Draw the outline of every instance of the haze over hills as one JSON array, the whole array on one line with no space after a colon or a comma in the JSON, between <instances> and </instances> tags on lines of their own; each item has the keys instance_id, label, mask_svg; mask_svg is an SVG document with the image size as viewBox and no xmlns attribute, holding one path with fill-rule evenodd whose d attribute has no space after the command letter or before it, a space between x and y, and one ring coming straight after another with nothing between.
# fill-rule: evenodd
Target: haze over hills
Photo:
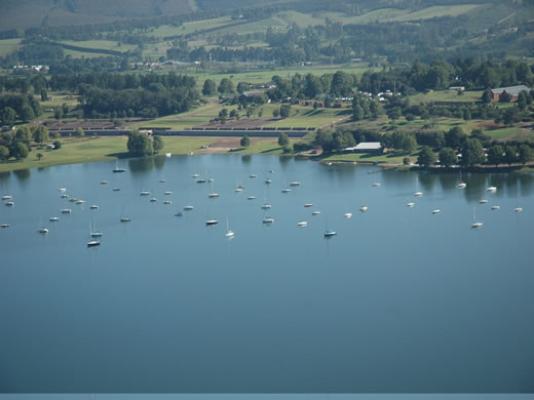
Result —
<instances>
[{"instance_id":1,"label":"haze over hills","mask_svg":"<svg viewBox=\"0 0 534 400\"><path fill-rule=\"evenodd\" d=\"M177 15L190 13L197 10L195 0L1 0L0 30L17 29L22 29L41 26L45 24L49 26L88 24L111 22L119 19L149 17L165 15Z\"/></svg>"},{"instance_id":2,"label":"haze over hills","mask_svg":"<svg viewBox=\"0 0 534 400\"><path fill-rule=\"evenodd\" d=\"M490 3L495 6L511 4L531 4L532 0L506 0L502 1L486 0L332 0L326 1L310 0L151 0L1 0L0 30L36 28L46 26L58 26L106 23L125 19L188 15L196 12L225 14L237 9L266 8L274 8L307 12L328 11L346 12L352 15L357 15L375 10L391 10L395 15L395 10L417 10L422 8L435 6L442 7L464 5L481 5ZM384 17L384 13L378 11L376 15L377 21ZM438 13L436 17L442 16Z\"/></svg>"}]
</instances>

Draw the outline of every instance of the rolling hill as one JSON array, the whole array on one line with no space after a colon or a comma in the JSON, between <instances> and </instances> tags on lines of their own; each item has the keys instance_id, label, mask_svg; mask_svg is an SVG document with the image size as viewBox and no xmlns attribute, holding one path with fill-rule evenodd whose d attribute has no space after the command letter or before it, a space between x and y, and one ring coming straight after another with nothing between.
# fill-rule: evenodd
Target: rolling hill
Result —
<instances>
[{"instance_id":1,"label":"rolling hill","mask_svg":"<svg viewBox=\"0 0 534 400\"><path fill-rule=\"evenodd\" d=\"M15 29L24 29L32 27L39 27L44 25L55 26L102 23L129 18L155 17L166 15L177 15L190 13L196 11L197 7L194 0L1 0L0 31Z\"/></svg>"}]
</instances>

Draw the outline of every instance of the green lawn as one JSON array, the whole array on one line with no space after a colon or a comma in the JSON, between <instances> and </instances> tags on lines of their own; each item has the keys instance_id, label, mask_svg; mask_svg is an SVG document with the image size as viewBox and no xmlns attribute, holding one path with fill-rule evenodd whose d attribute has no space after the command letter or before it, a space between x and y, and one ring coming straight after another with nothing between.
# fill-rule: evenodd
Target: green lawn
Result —
<instances>
[{"instance_id":1,"label":"green lawn","mask_svg":"<svg viewBox=\"0 0 534 400\"><path fill-rule=\"evenodd\" d=\"M6 39L0 40L0 57L3 57L18 50L18 49L20 45L21 39L17 38L13 39Z\"/></svg>"},{"instance_id":2,"label":"green lawn","mask_svg":"<svg viewBox=\"0 0 534 400\"><path fill-rule=\"evenodd\" d=\"M266 125L270 127L305 128L319 128L332 125L340 122L345 119L350 118L350 110L346 109L319 109L315 110L311 107L299 106L293 106L290 118L279 120Z\"/></svg>"},{"instance_id":3,"label":"green lawn","mask_svg":"<svg viewBox=\"0 0 534 400\"><path fill-rule=\"evenodd\" d=\"M117 41L107 40L89 40L83 41L66 40L59 42L64 44L74 46L91 49L97 49L112 50L121 52L125 52L136 48L135 45L128 44L124 44Z\"/></svg>"},{"instance_id":4,"label":"green lawn","mask_svg":"<svg viewBox=\"0 0 534 400\"><path fill-rule=\"evenodd\" d=\"M127 139L124 135L120 137L96 137L74 138L63 138L59 140L64 144L60 150L47 150L34 148L26 160L14 162L0 163L0 172L32 168L45 167L54 165L80 163L103 160L110 160L115 159L119 155L125 154ZM217 138L201 137L165 137L164 142L165 146L163 152L169 152L176 155L186 154L199 151L202 146L208 145L214 142ZM37 161L37 153L41 152L44 156L41 161Z\"/></svg>"},{"instance_id":5,"label":"green lawn","mask_svg":"<svg viewBox=\"0 0 534 400\"><path fill-rule=\"evenodd\" d=\"M423 20L428 19L442 17L454 17L458 16L474 11L482 5L478 4L462 4L460 5L451 5L435 6L427 7L423 9L398 16L392 19L392 21L403 22Z\"/></svg>"},{"instance_id":6,"label":"green lawn","mask_svg":"<svg viewBox=\"0 0 534 400\"><path fill-rule=\"evenodd\" d=\"M234 22L230 17L224 16L226 17L215 18L203 20L187 22L179 26L163 25L144 34L147 36L162 38L172 36L185 35L209 29L225 26Z\"/></svg>"},{"instance_id":7,"label":"green lawn","mask_svg":"<svg viewBox=\"0 0 534 400\"><path fill-rule=\"evenodd\" d=\"M143 127L164 128L170 128L175 130L188 129L198 125L209 123L210 120L218 116L219 111L224 107L216 103L208 103L188 112L159 118L153 120L140 122L132 125L135 128Z\"/></svg>"},{"instance_id":8,"label":"green lawn","mask_svg":"<svg viewBox=\"0 0 534 400\"><path fill-rule=\"evenodd\" d=\"M468 102L473 103L479 101L482 95L482 91L465 91L462 95L458 95L456 91L448 90L443 90L439 91L434 91L426 93L420 93L415 95L409 96L410 101L414 104L424 103L441 102Z\"/></svg>"},{"instance_id":9,"label":"green lawn","mask_svg":"<svg viewBox=\"0 0 534 400\"><path fill-rule=\"evenodd\" d=\"M399 165L403 163L403 159L407 156L403 155L402 156L392 155L382 155L376 156L365 154L359 154L350 153L346 154L338 154L327 157L321 161L325 163L332 162L357 162L374 163L397 164ZM409 158L416 159L413 155Z\"/></svg>"}]
</instances>

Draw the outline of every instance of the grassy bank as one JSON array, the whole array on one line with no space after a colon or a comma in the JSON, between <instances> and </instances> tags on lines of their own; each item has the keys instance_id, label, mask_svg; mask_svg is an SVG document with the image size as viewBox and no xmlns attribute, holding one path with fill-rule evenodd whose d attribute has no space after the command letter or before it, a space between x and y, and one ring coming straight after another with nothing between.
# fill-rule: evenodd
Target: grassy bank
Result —
<instances>
[{"instance_id":1,"label":"grassy bank","mask_svg":"<svg viewBox=\"0 0 534 400\"><path fill-rule=\"evenodd\" d=\"M104 160L112 160L123 157L127 157L126 149L127 137L85 137L83 138L66 138L61 140L63 144L60 150L48 150L34 148L26 159L21 161L13 161L0 163L0 173L10 171L34 168L41 168L56 165L81 163ZM208 137L164 137L165 146L163 152L178 155L184 155L192 152L196 154L202 153L223 152L228 151L222 148L218 150L217 144L222 138ZM250 147L235 152L239 154L281 154L282 150L277 144L276 139L269 138L267 139L254 139ZM42 153L43 157L40 161L36 158L38 153ZM235 138L237 145L240 138Z\"/></svg>"}]
</instances>

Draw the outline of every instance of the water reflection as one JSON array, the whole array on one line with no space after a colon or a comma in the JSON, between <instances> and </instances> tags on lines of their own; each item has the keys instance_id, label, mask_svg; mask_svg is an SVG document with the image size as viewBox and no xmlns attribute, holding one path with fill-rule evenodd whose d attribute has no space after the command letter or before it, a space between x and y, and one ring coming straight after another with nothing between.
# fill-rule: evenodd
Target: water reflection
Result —
<instances>
[{"instance_id":1,"label":"water reflection","mask_svg":"<svg viewBox=\"0 0 534 400\"><path fill-rule=\"evenodd\" d=\"M160 170L165 166L166 161L166 157L162 156L156 156L158 157L137 158L128 160L129 171L133 174L139 175L147 173L155 169Z\"/></svg>"},{"instance_id":2,"label":"water reflection","mask_svg":"<svg viewBox=\"0 0 534 400\"><path fill-rule=\"evenodd\" d=\"M19 170L13 171L13 173L20 183L24 183L27 182L31 175L31 170L29 169L22 169L24 170Z\"/></svg>"}]
</instances>

